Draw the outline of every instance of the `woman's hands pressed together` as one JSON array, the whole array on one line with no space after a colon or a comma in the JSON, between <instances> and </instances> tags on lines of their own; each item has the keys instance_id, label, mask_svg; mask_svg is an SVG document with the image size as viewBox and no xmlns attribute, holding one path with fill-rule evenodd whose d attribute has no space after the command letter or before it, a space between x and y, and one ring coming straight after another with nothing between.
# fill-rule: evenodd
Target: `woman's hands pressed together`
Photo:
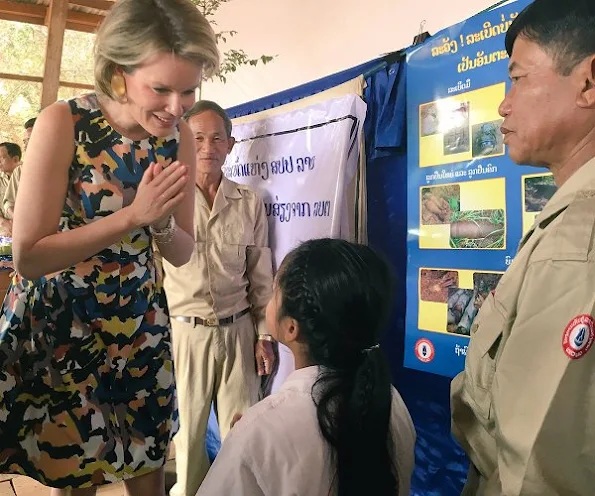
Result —
<instances>
[{"instance_id":1,"label":"woman's hands pressed together","mask_svg":"<svg viewBox=\"0 0 595 496\"><path fill-rule=\"evenodd\" d=\"M145 172L140 183L133 203L129 206L131 222L136 227L151 225L158 229L166 225L169 217L183 201L188 178L188 167L177 160L169 165L161 163L151 163Z\"/></svg>"}]
</instances>

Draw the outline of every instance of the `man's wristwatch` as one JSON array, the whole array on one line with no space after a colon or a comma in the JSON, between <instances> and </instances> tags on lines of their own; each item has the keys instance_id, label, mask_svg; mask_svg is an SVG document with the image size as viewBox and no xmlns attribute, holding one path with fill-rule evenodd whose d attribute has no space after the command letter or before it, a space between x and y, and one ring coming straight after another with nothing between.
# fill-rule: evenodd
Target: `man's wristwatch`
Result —
<instances>
[{"instance_id":1,"label":"man's wristwatch","mask_svg":"<svg viewBox=\"0 0 595 496\"><path fill-rule=\"evenodd\" d=\"M157 228L153 226L149 226L150 231L155 241L159 243L165 244L170 243L173 239L175 235L177 227L175 221L173 214L170 214L168 221L165 227L161 228Z\"/></svg>"},{"instance_id":2,"label":"man's wristwatch","mask_svg":"<svg viewBox=\"0 0 595 496\"><path fill-rule=\"evenodd\" d=\"M268 334L260 334L259 332L258 336L258 340L261 341L266 341L273 342L275 341L272 335Z\"/></svg>"}]
</instances>

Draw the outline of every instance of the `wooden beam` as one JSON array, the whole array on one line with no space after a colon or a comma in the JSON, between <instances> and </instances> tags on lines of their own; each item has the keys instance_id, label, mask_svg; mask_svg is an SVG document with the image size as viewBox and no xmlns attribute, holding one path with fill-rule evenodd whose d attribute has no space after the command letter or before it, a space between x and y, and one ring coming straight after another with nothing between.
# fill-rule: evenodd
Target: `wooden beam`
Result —
<instances>
[{"instance_id":1,"label":"wooden beam","mask_svg":"<svg viewBox=\"0 0 595 496\"><path fill-rule=\"evenodd\" d=\"M0 79L23 81L39 83L43 83L43 77L39 76L34 76L18 74L6 73L0 72ZM68 87L72 88L94 90L94 85L82 83L65 81L60 81L59 84L60 87Z\"/></svg>"},{"instance_id":2,"label":"wooden beam","mask_svg":"<svg viewBox=\"0 0 595 496\"><path fill-rule=\"evenodd\" d=\"M70 0L70 4L73 6L83 7L90 8L98 10L106 11L110 10L114 3L113 1L107 0Z\"/></svg>"},{"instance_id":3,"label":"wooden beam","mask_svg":"<svg viewBox=\"0 0 595 496\"><path fill-rule=\"evenodd\" d=\"M23 81L41 83L43 83L43 77L39 76L34 76L17 74L5 73L0 73L0 79L16 80Z\"/></svg>"},{"instance_id":4,"label":"wooden beam","mask_svg":"<svg viewBox=\"0 0 595 496\"><path fill-rule=\"evenodd\" d=\"M81 26L87 26L95 30L104 19L104 16L86 13L75 11L69 11L67 18L67 23L73 24Z\"/></svg>"},{"instance_id":5,"label":"wooden beam","mask_svg":"<svg viewBox=\"0 0 595 496\"><path fill-rule=\"evenodd\" d=\"M49 8L43 5L22 3L6 0L0 0L0 19L19 22L41 25L49 25ZM104 18L104 16L69 10L65 28L73 30L94 33ZM90 0L76 0L77 2L84 3ZM110 4L113 4L107 0L100 0Z\"/></svg>"},{"instance_id":6,"label":"wooden beam","mask_svg":"<svg viewBox=\"0 0 595 496\"><path fill-rule=\"evenodd\" d=\"M46 107L57 100L59 86L61 61L63 46L64 32L66 28L66 22L68 15L68 0L52 0L48 12L48 37L47 41L42 93L41 104L42 109Z\"/></svg>"},{"instance_id":7,"label":"wooden beam","mask_svg":"<svg viewBox=\"0 0 595 496\"><path fill-rule=\"evenodd\" d=\"M68 30L82 32L92 33L92 34L96 33L98 25L97 27L91 25L75 23L68 21L66 24L66 29Z\"/></svg>"},{"instance_id":8,"label":"wooden beam","mask_svg":"<svg viewBox=\"0 0 595 496\"><path fill-rule=\"evenodd\" d=\"M3 20L32 24L39 25L44 25L45 23L44 17L29 17L23 20L22 14L16 14L4 12L0 12L0 19Z\"/></svg>"},{"instance_id":9,"label":"wooden beam","mask_svg":"<svg viewBox=\"0 0 595 496\"><path fill-rule=\"evenodd\" d=\"M43 21L45 17L47 8L43 5L39 5L15 2L6 0L0 0L0 18L10 20L15 20L16 17L21 22L39 24L39 20ZM12 19L7 19L6 15L14 18Z\"/></svg>"},{"instance_id":10,"label":"wooden beam","mask_svg":"<svg viewBox=\"0 0 595 496\"><path fill-rule=\"evenodd\" d=\"M74 82L60 81L60 87L68 87L78 89L82 89L93 90L95 89L94 85L92 85L81 83Z\"/></svg>"}]
</instances>

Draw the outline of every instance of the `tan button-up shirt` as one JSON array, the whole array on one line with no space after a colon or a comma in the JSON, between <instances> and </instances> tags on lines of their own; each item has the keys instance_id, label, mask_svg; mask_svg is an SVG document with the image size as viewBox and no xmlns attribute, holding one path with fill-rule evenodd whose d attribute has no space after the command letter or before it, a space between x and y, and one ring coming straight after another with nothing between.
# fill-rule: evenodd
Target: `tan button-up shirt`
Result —
<instances>
[{"instance_id":1,"label":"tan button-up shirt","mask_svg":"<svg viewBox=\"0 0 595 496\"><path fill-rule=\"evenodd\" d=\"M595 347L590 349L595 333L593 322L595 309L595 158L581 168L562 185L538 216L533 227L523 239L516 257L502 278L495 292L486 299L473 325L464 371L453 380L451 388L452 425L454 435L464 448L480 475L469 480L464 494L518 496L595 495Z\"/></svg>"},{"instance_id":2,"label":"tan button-up shirt","mask_svg":"<svg viewBox=\"0 0 595 496\"><path fill-rule=\"evenodd\" d=\"M7 218L11 218L8 214L8 208L14 209L18 187L20 180L22 171L21 166L18 166L13 172L10 177L10 179L3 195L2 209L4 214Z\"/></svg>"},{"instance_id":3,"label":"tan button-up shirt","mask_svg":"<svg viewBox=\"0 0 595 496\"><path fill-rule=\"evenodd\" d=\"M6 173L7 172L0 171L0 199L1 201L3 199L9 185L11 175ZM4 212L3 208L1 210L2 215L4 216ZM3 207L3 201L1 206L0 204L0 208L1 207Z\"/></svg>"},{"instance_id":4,"label":"tan button-up shirt","mask_svg":"<svg viewBox=\"0 0 595 496\"><path fill-rule=\"evenodd\" d=\"M263 201L249 187L235 183L223 177L211 210L201 191L196 187L195 204L196 247L188 263L178 269L163 259L165 275L164 284L171 316L189 316L207 319L228 317L248 307L252 309L251 313L260 333L267 333L264 321L266 306L272 295L272 283L273 279L271 251L269 247L268 224Z\"/></svg>"}]
</instances>

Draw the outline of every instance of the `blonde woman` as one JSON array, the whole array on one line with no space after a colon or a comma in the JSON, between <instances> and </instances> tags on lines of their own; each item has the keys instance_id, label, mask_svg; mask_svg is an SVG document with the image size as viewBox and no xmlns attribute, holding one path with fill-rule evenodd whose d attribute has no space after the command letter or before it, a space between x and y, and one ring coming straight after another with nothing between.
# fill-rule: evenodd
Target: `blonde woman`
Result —
<instances>
[{"instance_id":1,"label":"blonde woman","mask_svg":"<svg viewBox=\"0 0 595 496\"><path fill-rule=\"evenodd\" d=\"M4 302L0 324L0 471L27 475L52 488L52 495L93 495L98 485L124 480L129 495L160 496L165 495L163 466L177 421L169 322L165 296L155 269L151 245L154 240L163 256L175 267L188 262L194 245L193 222L195 153L192 133L180 117L192 106L201 77L217 68L218 54L212 28L188 0L118 0L97 33L95 52L96 93L51 105L39 115L30 141L15 207L13 249L16 273Z\"/></svg>"}]
</instances>

